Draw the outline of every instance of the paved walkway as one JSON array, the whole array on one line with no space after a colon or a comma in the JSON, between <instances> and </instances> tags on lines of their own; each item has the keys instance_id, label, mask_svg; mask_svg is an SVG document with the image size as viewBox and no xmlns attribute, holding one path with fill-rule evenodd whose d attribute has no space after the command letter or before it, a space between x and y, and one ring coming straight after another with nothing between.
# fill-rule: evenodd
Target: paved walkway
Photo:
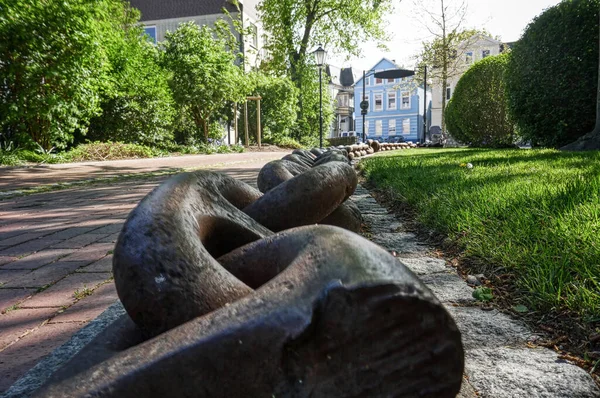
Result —
<instances>
[{"instance_id":1,"label":"paved walkway","mask_svg":"<svg viewBox=\"0 0 600 398\"><path fill-rule=\"evenodd\" d=\"M100 162L89 162L47 165L39 165L27 167L6 167L0 166L0 192L12 191L59 183L81 181L113 177L121 175L131 175L143 173L168 172L175 172L183 169L215 167L253 162L267 161L284 157L285 152L248 152L235 154L192 155L164 158L136 159Z\"/></svg>"},{"instance_id":2,"label":"paved walkway","mask_svg":"<svg viewBox=\"0 0 600 398\"><path fill-rule=\"evenodd\" d=\"M112 279L112 251L119 232L129 212L146 194L168 176L161 176L140 180L117 180L107 184L93 184L70 189L7 199L0 202L0 394L43 357L66 341L77 331L118 299ZM123 173L143 173L199 167L219 170L254 185L258 171L269 160L282 158L283 152L199 156L61 165L27 168L0 168L0 192L60 182L112 176Z\"/></svg>"}]
</instances>

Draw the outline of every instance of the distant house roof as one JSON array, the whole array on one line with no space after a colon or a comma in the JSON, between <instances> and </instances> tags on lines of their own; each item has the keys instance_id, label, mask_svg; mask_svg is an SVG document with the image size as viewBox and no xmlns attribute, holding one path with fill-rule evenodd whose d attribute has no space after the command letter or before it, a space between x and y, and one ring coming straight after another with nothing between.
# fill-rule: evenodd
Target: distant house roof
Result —
<instances>
[{"instance_id":1,"label":"distant house roof","mask_svg":"<svg viewBox=\"0 0 600 398\"><path fill-rule=\"evenodd\" d=\"M220 14L224 8L231 12L237 11L235 6L228 0L130 0L130 4L141 11L141 21L150 21L203 15Z\"/></svg>"},{"instance_id":2,"label":"distant house roof","mask_svg":"<svg viewBox=\"0 0 600 398\"><path fill-rule=\"evenodd\" d=\"M351 86L355 83L355 79L354 72L351 66L347 68L343 68L341 69L340 78L340 82L342 86Z\"/></svg>"},{"instance_id":3,"label":"distant house roof","mask_svg":"<svg viewBox=\"0 0 600 398\"><path fill-rule=\"evenodd\" d=\"M353 71L352 67L342 68L335 66L331 65L327 65L325 69L325 73L329 76L331 83L340 86L349 87L353 85L355 81L354 71Z\"/></svg>"}]
</instances>

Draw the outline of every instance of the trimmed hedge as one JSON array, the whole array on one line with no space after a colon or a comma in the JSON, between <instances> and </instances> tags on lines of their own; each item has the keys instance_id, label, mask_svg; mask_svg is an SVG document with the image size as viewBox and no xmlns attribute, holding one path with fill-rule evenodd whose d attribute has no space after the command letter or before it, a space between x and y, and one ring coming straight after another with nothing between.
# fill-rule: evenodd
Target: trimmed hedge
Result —
<instances>
[{"instance_id":1,"label":"trimmed hedge","mask_svg":"<svg viewBox=\"0 0 600 398\"><path fill-rule=\"evenodd\" d=\"M599 31L598 27L600 0L566 0L555 6L550 8L533 20L528 26L523 36L515 45L508 65L507 84L509 95L509 108L518 127L519 133L535 145L558 147L574 141L581 136L593 130L595 123L599 49Z\"/></svg>"},{"instance_id":2,"label":"trimmed hedge","mask_svg":"<svg viewBox=\"0 0 600 398\"><path fill-rule=\"evenodd\" d=\"M448 130L455 139L463 143L478 147L505 147L513 144L516 137L514 125L508 113L506 97L505 74L510 54L505 53L497 56L490 56L474 64L461 78L457 84L453 97L447 106L446 115L446 122Z\"/></svg>"}]
</instances>

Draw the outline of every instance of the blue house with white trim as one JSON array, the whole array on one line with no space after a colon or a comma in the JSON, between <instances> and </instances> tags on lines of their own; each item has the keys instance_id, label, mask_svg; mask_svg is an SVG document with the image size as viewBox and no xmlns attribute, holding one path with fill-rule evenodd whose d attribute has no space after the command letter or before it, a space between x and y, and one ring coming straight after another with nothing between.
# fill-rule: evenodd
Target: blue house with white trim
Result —
<instances>
[{"instance_id":1,"label":"blue house with white trim","mask_svg":"<svg viewBox=\"0 0 600 398\"><path fill-rule=\"evenodd\" d=\"M369 103L368 113L365 118L367 138L385 141L389 138L399 136L403 137L405 141L419 142L424 133L423 114L431 108L431 93L427 94L427 106L424 102L425 93L422 87L417 86L413 77L390 79L374 78L373 72L389 69L401 68L387 58L383 58L367 73L365 85L366 99ZM355 84L354 89L355 128L357 136L362 137L362 118L360 104L363 98L363 80L362 75Z\"/></svg>"}]
</instances>

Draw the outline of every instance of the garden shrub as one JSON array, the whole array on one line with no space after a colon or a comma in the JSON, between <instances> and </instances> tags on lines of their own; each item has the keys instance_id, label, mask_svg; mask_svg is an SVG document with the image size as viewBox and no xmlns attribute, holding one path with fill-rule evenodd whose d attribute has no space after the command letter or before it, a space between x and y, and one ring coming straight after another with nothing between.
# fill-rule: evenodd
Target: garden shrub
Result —
<instances>
[{"instance_id":1,"label":"garden shrub","mask_svg":"<svg viewBox=\"0 0 600 398\"><path fill-rule=\"evenodd\" d=\"M599 29L598 25L600 0L566 0L548 9L532 21L526 29L522 38L515 44L508 64L507 83L509 98L509 108L518 127L519 134L536 145L558 147L574 141L581 136L593 130L595 123L599 49Z\"/></svg>"},{"instance_id":2,"label":"garden shrub","mask_svg":"<svg viewBox=\"0 0 600 398\"><path fill-rule=\"evenodd\" d=\"M457 84L453 96L446 111L446 123L449 131L455 139L466 144L479 147L507 147L515 142L515 129L507 108L505 81L505 73L510 53L505 53L495 56L487 57L476 63L466 71Z\"/></svg>"},{"instance_id":3,"label":"garden shrub","mask_svg":"<svg viewBox=\"0 0 600 398\"><path fill-rule=\"evenodd\" d=\"M70 161L99 161L138 158L149 158L161 155L164 152L153 148L141 145L116 142L92 142L94 143L83 144L78 146L67 153L66 155Z\"/></svg>"}]
</instances>

